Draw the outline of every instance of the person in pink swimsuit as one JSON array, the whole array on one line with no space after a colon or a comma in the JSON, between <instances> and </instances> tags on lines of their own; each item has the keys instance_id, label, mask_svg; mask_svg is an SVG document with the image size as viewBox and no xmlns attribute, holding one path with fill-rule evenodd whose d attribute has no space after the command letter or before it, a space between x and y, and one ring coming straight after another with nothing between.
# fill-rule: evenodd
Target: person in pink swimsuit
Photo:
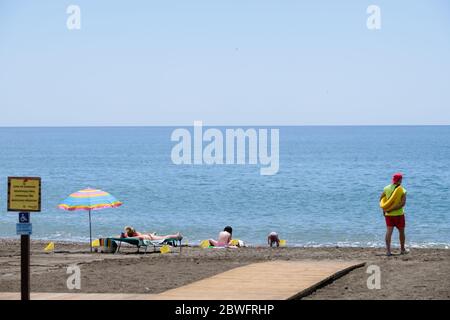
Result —
<instances>
[{"instance_id":1,"label":"person in pink swimsuit","mask_svg":"<svg viewBox=\"0 0 450 320\"><path fill-rule=\"evenodd\" d=\"M217 241L213 239L209 239L209 242L211 246L220 247L226 247L231 245L232 237L232 227L230 226L226 226L223 231L220 232Z\"/></svg>"}]
</instances>

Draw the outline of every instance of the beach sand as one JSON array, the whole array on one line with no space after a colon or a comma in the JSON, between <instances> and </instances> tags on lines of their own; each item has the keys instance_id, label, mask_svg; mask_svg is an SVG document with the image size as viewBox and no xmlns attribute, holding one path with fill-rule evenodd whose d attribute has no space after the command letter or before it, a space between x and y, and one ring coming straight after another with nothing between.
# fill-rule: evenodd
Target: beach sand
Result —
<instances>
[{"instance_id":1,"label":"beach sand","mask_svg":"<svg viewBox=\"0 0 450 320\"><path fill-rule=\"evenodd\" d=\"M450 299L450 249L411 249L410 254L385 257L383 248L283 248L253 247L234 249L204 249L197 247L183 247L181 255L175 247L171 253L163 255L159 253L136 254L136 249L132 247L121 248L121 254L90 254L88 244L56 242L54 253L45 253L43 249L46 243L41 241L32 241L31 272L31 291L36 292L132 293L158 293L190 283L236 267L252 263L274 260L355 260L366 262L366 266L356 269L313 293L303 299ZM0 292L20 292L20 240L0 240ZM68 276L67 267L72 264L77 264L81 271L81 290L68 290L66 284ZM370 275L366 272L369 265L378 265L381 271L381 289L368 290L366 281Z\"/></svg>"}]
</instances>

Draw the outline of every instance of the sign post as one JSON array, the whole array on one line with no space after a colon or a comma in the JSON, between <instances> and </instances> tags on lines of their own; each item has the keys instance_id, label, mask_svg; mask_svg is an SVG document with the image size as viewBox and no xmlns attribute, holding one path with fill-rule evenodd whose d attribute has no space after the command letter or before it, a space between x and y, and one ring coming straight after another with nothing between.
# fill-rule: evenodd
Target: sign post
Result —
<instances>
[{"instance_id":1,"label":"sign post","mask_svg":"<svg viewBox=\"0 0 450 320\"><path fill-rule=\"evenodd\" d=\"M41 179L38 177L8 177L8 211L19 212L19 222L16 226L16 233L21 236L21 300L30 300L30 236L32 233L32 225L30 222L30 212L39 212L41 209Z\"/></svg>"},{"instance_id":2,"label":"sign post","mask_svg":"<svg viewBox=\"0 0 450 320\"><path fill-rule=\"evenodd\" d=\"M30 241L31 227L31 223L29 223L29 212L20 212L19 215L19 222L17 226L17 233L21 235L21 300L30 300ZM23 234L26 233L29 227L29 234ZM27 222L21 222L25 220Z\"/></svg>"}]
</instances>

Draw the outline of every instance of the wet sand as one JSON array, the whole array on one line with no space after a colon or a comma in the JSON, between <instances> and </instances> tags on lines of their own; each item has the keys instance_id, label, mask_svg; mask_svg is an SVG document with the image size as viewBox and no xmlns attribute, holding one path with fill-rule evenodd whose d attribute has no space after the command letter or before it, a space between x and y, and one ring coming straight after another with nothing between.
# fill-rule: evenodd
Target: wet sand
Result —
<instances>
[{"instance_id":1,"label":"wet sand","mask_svg":"<svg viewBox=\"0 0 450 320\"><path fill-rule=\"evenodd\" d=\"M45 242L32 241L31 272L31 289L35 292L75 292L98 293L158 293L190 283L236 267L252 263L274 260L355 260L366 262L366 266L356 269L313 293L303 299L450 299L450 249L413 249L406 255L385 256L383 248L297 248L291 247L281 248L253 247L234 249L204 249L197 247L183 247L180 255L179 248L173 248L171 253L165 254L155 253L137 254L135 247L122 247L120 254L111 254L89 253L88 244L56 242L54 253L44 253ZM0 292L20 292L20 242L16 240L0 240ZM67 267L74 264L79 265L81 273L81 290L69 290L66 283L68 276ZM367 280L370 275L366 272L369 265L379 266L381 273L381 288L369 290L367 286Z\"/></svg>"}]
</instances>

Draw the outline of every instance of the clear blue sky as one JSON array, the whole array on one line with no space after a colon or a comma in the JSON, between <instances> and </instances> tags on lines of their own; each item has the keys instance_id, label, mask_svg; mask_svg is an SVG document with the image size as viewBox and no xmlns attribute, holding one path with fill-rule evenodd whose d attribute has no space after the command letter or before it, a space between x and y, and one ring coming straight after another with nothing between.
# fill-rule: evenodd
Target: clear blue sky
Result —
<instances>
[{"instance_id":1,"label":"clear blue sky","mask_svg":"<svg viewBox=\"0 0 450 320\"><path fill-rule=\"evenodd\" d=\"M194 120L203 120L205 125L237 125L450 124L450 0L387 1L223 0L95 1L90 0L52 1L32 1L0 0L0 126L131 125L191 125ZM66 9L71 3L81 7L81 30L69 31L66 26ZM368 30L366 9L371 3L381 7L381 30Z\"/></svg>"}]
</instances>

